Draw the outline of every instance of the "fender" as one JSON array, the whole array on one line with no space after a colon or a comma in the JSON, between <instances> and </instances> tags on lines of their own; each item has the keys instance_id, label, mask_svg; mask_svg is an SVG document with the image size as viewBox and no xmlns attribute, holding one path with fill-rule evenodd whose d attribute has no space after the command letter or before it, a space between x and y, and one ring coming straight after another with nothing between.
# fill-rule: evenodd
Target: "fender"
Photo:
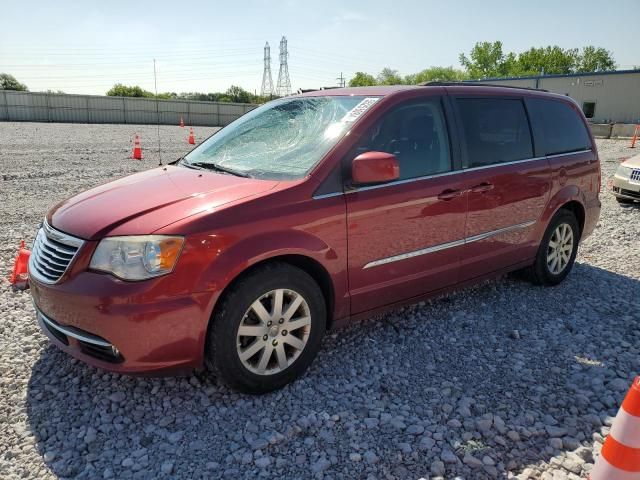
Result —
<instances>
[{"instance_id":1,"label":"fender","mask_svg":"<svg viewBox=\"0 0 640 480\"><path fill-rule=\"evenodd\" d=\"M348 302L346 264L346 258L341 258L336 250L319 238L307 232L299 230L283 230L266 232L231 243L230 238L217 237L212 241L216 243L215 247L219 252L215 259L203 270L200 278L196 283L196 291L208 291L213 292L209 307L209 316L213 311L214 307L223 291L240 275L250 267L268 259L286 255L297 255L309 258L316 261L328 272L331 279L335 300L334 312L327 312L337 318L347 315L349 309Z\"/></svg>"},{"instance_id":2,"label":"fender","mask_svg":"<svg viewBox=\"0 0 640 480\"><path fill-rule=\"evenodd\" d=\"M586 212L586 202L585 195L577 185L566 185L556 192L549 200L541 216L536 230L534 235L537 245L541 242L545 231L550 221L562 206L572 201L578 201Z\"/></svg>"}]
</instances>

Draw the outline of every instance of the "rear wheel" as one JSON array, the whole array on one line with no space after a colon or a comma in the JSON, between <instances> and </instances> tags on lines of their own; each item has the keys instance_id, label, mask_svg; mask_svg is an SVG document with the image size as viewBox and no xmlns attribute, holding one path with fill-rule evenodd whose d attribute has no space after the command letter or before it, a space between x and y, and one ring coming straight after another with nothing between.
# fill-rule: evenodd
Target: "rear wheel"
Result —
<instances>
[{"instance_id":1,"label":"rear wheel","mask_svg":"<svg viewBox=\"0 0 640 480\"><path fill-rule=\"evenodd\" d=\"M223 300L216 312L209 333L207 353L207 363L229 386L247 393L263 393L280 388L301 375L309 366L319 350L326 324L326 309L323 295L316 282L306 272L287 264L276 263L260 267L237 282Z\"/></svg>"},{"instance_id":2,"label":"rear wheel","mask_svg":"<svg viewBox=\"0 0 640 480\"><path fill-rule=\"evenodd\" d=\"M555 285L563 281L570 272L575 261L580 235L580 230L576 219L573 213L567 210L560 210L553 218L548 226L538 250L534 264L529 268L529 275L533 282L540 285Z\"/></svg>"}]
</instances>

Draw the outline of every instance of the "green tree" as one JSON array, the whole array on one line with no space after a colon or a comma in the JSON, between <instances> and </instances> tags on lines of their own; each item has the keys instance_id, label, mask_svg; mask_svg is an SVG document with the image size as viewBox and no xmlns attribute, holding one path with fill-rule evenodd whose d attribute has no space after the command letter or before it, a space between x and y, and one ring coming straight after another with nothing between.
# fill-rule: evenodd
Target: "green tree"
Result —
<instances>
[{"instance_id":1,"label":"green tree","mask_svg":"<svg viewBox=\"0 0 640 480\"><path fill-rule=\"evenodd\" d=\"M593 72L612 71L616 69L616 65L611 52L601 47L587 46L577 55L576 70L578 72Z\"/></svg>"},{"instance_id":2,"label":"green tree","mask_svg":"<svg viewBox=\"0 0 640 480\"><path fill-rule=\"evenodd\" d=\"M568 74L574 71L578 53L578 49L563 49L558 46L548 46L539 48L534 47L518 55L516 60L507 74L511 76L538 75L544 72L544 74Z\"/></svg>"},{"instance_id":3,"label":"green tree","mask_svg":"<svg viewBox=\"0 0 640 480\"><path fill-rule=\"evenodd\" d=\"M108 96L135 97L143 97L148 98L155 97L153 93L145 90L138 86L128 86L118 83L117 83L105 94Z\"/></svg>"},{"instance_id":4,"label":"green tree","mask_svg":"<svg viewBox=\"0 0 640 480\"><path fill-rule=\"evenodd\" d=\"M396 70L390 69L392 68L385 67L378 75L376 79L378 84L383 85L399 85L403 84L403 80Z\"/></svg>"},{"instance_id":5,"label":"green tree","mask_svg":"<svg viewBox=\"0 0 640 480\"><path fill-rule=\"evenodd\" d=\"M513 66L516 59L514 54L511 53L506 55L503 51L502 42L498 41L494 42L477 42L470 52L469 57L462 53L459 57L460 63L466 70L470 78L476 79L506 76Z\"/></svg>"},{"instance_id":6,"label":"green tree","mask_svg":"<svg viewBox=\"0 0 640 480\"><path fill-rule=\"evenodd\" d=\"M374 76L363 72L356 72L355 76L349 81L349 86L352 87L373 86L377 84L377 82Z\"/></svg>"},{"instance_id":7,"label":"green tree","mask_svg":"<svg viewBox=\"0 0 640 480\"><path fill-rule=\"evenodd\" d=\"M251 99L252 95L251 93L238 86L234 86L232 85L225 93L228 98L230 102L239 103L251 103Z\"/></svg>"},{"instance_id":8,"label":"green tree","mask_svg":"<svg viewBox=\"0 0 640 480\"><path fill-rule=\"evenodd\" d=\"M160 93L156 96L160 99L175 99L177 98L177 94L174 92L163 92L161 93Z\"/></svg>"},{"instance_id":9,"label":"green tree","mask_svg":"<svg viewBox=\"0 0 640 480\"><path fill-rule=\"evenodd\" d=\"M467 57L464 53L460 55L460 61L471 78L482 78L550 74L567 74L579 72L594 72L615 70L616 66L611 52L601 47L587 46L580 50L576 48L570 49L564 49L558 46L534 47L519 54L511 53L504 53L501 42L477 42Z\"/></svg>"},{"instance_id":10,"label":"green tree","mask_svg":"<svg viewBox=\"0 0 640 480\"><path fill-rule=\"evenodd\" d=\"M172 93L172 98L176 98L185 100L200 101L223 102L254 103L263 103L273 98L271 97L263 97L255 95L237 86L232 86L225 93L215 92L206 93L198 92L183 92L179 94Z\"/></svg>"},{"instance_id":11,"label":"green tree","mask_svg":"<svg viewBox=\"0 0 640 480\"><path fill-rule=\"evenodd\" d=\"M27 86L21 83L13 76L9 74L5 73L0 73L0 90L9 90L24 91L28 91Z\"/></svg>"},{"instance_id":12,"label":"green tree","mask_svg":"<svg viewBox=\"0 0 640 480\"><path fill-rule=\"evenodd\" d=\"M404 83L409 84L419 84L432 81L462 81L468 78L466 72L450 66L451 67L430 67L415 74L406 75Z\"/></svg>"}]
</instances>

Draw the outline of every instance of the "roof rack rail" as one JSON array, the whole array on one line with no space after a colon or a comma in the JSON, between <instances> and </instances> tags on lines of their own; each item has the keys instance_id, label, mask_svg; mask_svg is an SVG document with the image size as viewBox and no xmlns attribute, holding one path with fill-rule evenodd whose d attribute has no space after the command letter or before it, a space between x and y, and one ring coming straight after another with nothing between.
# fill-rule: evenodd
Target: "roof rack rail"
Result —
<instances>
[{"instance_id":1,"label":"roof rack rail","mask_svg":"<svg viewBox=\"0 0 640 480\"><path fill-rule=\"evenodd\" d=\"M421 86L469 86L490 87L507 88L525 90L531 90L536 91L547 92L549 91L545 89L526 87L522 87L506 85L489 84L483 83L463 81L456 82L454 81L429 81L418 84Z\"/></svg>"}]
</instances>

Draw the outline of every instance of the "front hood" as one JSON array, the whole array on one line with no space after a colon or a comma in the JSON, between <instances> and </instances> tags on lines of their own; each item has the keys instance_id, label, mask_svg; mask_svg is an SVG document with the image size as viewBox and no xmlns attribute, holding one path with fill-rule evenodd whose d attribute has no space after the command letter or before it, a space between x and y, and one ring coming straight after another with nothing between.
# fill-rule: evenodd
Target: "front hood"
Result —
<instances>
[{"instance_id":1,"label":"front hood","mask_svg":"<svg viewBox=\"0 0 640 480\"><path fill-rule=\"evenodd\" d=\"M149 234L171 223L206 210L212 211L224 205L274 188L278 182L245 178L182 167L166 166L131 175L86 191L62 202L51 209L46 219L53 227L69 234L85 239L98 239L108 235L126 235Z\"/></svg>"},{"instance_id":2,"label":"front hood","mask_svg":"<svg viewBox=\"0 0 640 480\"><path fill-rule=\"evenodd\" d=\"M626 167L637 168L640 168L640 154L639 154L628 159L621 163Z\"/></svg>"}]
</instances>

